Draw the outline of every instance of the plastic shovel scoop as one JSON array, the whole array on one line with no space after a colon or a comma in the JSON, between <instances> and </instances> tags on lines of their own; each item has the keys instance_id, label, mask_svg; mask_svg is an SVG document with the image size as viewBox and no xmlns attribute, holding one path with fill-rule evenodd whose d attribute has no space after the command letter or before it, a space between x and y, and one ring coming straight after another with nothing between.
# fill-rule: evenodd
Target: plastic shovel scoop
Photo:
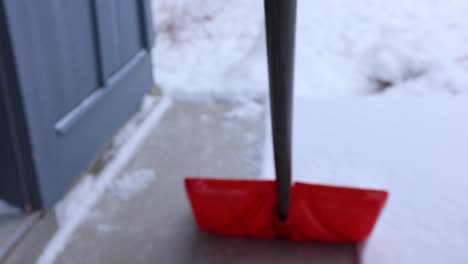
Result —
<instances>
[{"instance_id":1,"label":"plastic shovel scoop","mask_svg":"<svg viewBox=\"0 0 468 264\"><path fill-rule=\"evenodd\" d=\"M357 242L366 240L371 233L385 204L388 195L387 191L299 183L291 184L291 135L293 92L293 76L296 0L265 0L265 15L266 19L271 111L276 180L253 180L190 178L185 179L186 188L198 226L201 230L221 235L249 237L262 239L285 238L302 241L345 242Z\"/></svg>"}]
</instances>

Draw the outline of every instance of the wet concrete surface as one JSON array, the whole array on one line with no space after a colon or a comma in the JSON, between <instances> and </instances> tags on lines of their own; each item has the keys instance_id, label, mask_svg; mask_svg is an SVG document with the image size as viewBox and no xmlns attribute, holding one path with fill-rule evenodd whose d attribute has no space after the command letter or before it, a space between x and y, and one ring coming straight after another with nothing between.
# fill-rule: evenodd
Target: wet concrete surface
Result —
<instances>
[{"instance_id":1,"label":"wet concrete surface","mask_svg":"<svg viewBox=\"0 0 468 264\"><path fill-rule=\"evenodd\" d=\"M221 237L203 233L198 230L194 221L183 184L184 178L188 176L199 176L223 178L257 178L261 172L264 137L264 109L253 115L245 115L229 103L210 104L175 102L136 154L96 206L85 221L74 234L71 240L55 261L60 264L95 263L229 263L328 263L332 264L353 263L355 249L353 245L333 245L314 243L297 243L283 240L269 241Z\"/></svg>"}]
</instances>

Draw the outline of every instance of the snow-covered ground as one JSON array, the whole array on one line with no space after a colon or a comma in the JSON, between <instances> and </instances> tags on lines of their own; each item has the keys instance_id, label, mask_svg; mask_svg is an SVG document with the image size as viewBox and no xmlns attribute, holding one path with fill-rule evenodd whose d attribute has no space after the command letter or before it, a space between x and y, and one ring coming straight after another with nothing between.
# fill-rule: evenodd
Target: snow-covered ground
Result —
<instances>
[{"instance_id":1,"label":"snow-covered ground","mask_svg":"<svg viewBox=\"0 0 468 264\"><path fill-rule=\"evenodd\" d=\"M359 0L355 1L339 0L320 1L298 0L296 75L296 93L304 95L358 95L384 92L415 96L436 94L451 95L463 93L468 87L467 75L468 33L464 14L468 13L468 2L461 0L419 0L405 1ZM163 0L152 2L158 34L154 55L156 79L166 93L174 96L192 99L197 93L199 98L225 97L233 99L259 97L266 93L267 82L266 78L263 9L263 0L228 0L224 1L202 0ZM383 84L392 84L392 89L386 89Z\"/></svg>"},{"instance_id":2,"label":"snow-covered ground","mask_svg":"<svg viewBox=\"0 0 468 264\"><path fill-rule=\"evenodd\" d=\"M162 1L153 1L153 11L158 35L154 51L154 71L155 79L165 93L177 98L207 100L220 97L236 100L264 97L266 89L264 79L266 72L261 66L253 70L247 69L243 62L251 57L263 57L263 47L256 47L262 42L263 26L262 1L242 0L215 1L211 0L164 0ZM263 61L259 59L249 63L246 67L255 68L256 61ZM260 84L256 83L254 78L260 78Z\"/></svg>"},{"instance_id":3,"label":"snow-covered ground","mask_svg":"<svg viewBox=\"0 0 468 264\"><path fill-rule=\"evenodd\" d=\"M457 60L467 54L468 30L465 20L465 15L468 10L468 2L457 0L446 1L434 0L389 1L375 0L360 0L352 1L340 0L318 1L298 0L297 67L297 88L300 93L310 95L339 95L362 94L378 92L379 87L375 85L377 80L394 83L394 87L387 91L413 95L434 94L455 94L463 92L468 88L467 78L468 70Z\"/></svg>"},{"instance_id":4,"label":"snow-covered ground","mask_svg":"<svg viewBox=\"0 0 468 264\"><path fill-rule=\"evenodd\" d=\"M348 186L387 189L390 193L390 198L377 226L364 251L363 263L395 264L418 263L468 263L468 253L465 249L468 242L468 204L465 193L468 188L468 161L468 127L462 113L467 112L468 96L423 99L406 97L363 97L359 98L339 97L296 97L293 146L293 178L300 181ZM265 177L271 178L274 174L271 142L266 149Z\"/></svg>"}]
</instances>

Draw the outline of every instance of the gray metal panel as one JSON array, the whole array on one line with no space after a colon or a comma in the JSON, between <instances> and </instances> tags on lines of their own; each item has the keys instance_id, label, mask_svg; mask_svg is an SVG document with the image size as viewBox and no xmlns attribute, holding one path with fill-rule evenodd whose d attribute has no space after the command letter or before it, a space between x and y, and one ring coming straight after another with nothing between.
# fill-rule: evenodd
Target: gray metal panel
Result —
<instances>
[{"instance_id":1,"label":"gray metal panel","mask_svg":"<svg viewBox=\"0 0 468 264\"><path fill-rule=\"evenodd\" d=\"M96 60L97 55L94 43L90 1L65 0L59 1L32 1L18 0L16 13L11 16L19 16L24 20L22 24L27 27L22 26L16 30L27 30L28 38L32 43L22 44L23 49L29 49L32 56L27 58L30 63L34 63L34 67L37 74L38 82L48 87L48 89L40 89L39 93L46 93L42 97L47 99L39 103L48 108L47 115L51 116L53 120L57 120L71 110L92 92L98 85L98 80ZM57 100L49 100L54 97ZM13 27L17 24L13 23Z\"/></svg>"},{"instance_id":2,"label":"gray metal panel","mask_svg":"<svg viewBox=\"0 0 468 264\"><path fill-rule=\"evenodd\" d=\"M102 90L107 90L93 107L86 109L86 113L76 120L76 124L57 141L47 149L43 150L41 154L47 157L39 167L41 179L40 183L44 204L49 206L62 197L75 180L87 167L90 161L95 159L100 152L111 139L114 134L138 107L142 96L153 85L150 56L146 51L140 51L129 64L112 76L113 81ZM48 150L53 146L55 154L50 155ZM54 132L54 137L58 135Z\"/></svg>"},{"instance_id":3,"label":"gray metal panel","mask_svg":"<svg viewBox=\"0 0 468 264\"><path fill-rule=\"evenodd\" d=\"M121 65L127 61L135 55L135 53L143 47L142 38L142 30L140 22L140 16L139 7L138 1L119 0L121 1L117 1L118 5L118 20L120 31L120 38L121 44L120 48L121 60ZM114 0L108 0L111 1L116 1Z\"/></svg>"},{"instance_id":4,"label":"gray metal panel","mask_svg":"<svg viewBox=\"0 0 468 264\"><path fill-rule=\"evenodd\" d=\"M95 47L92 18L91 5L90 1L62 0L53 0L54 14L56 21L57 33L59 42L55 45L61 53L60 55L62 64L57 65L63 67L65 81L63 89L68 90L71 97L70 100L71 106L66 110L70 110L78 104L98 87L98 67L96 64L97 53Z\"/></svg>"},{"instance_id":5,"label":"gray metal panel","mask_svg":"<svg viewBox=\"0 0 468 264\"><path fill-rule=\"evenodd\" d=\"M100 35L101 60L102 60L104 76L108 77L139 51L142 47L142 34L138 1L118 0L96 0L96 10Z\"/></svg>"},{"instance_id":6,"label":"gray metal panel","mask_svg":"<svg viewBox=\"0 0 468 264\"><path fill-rule=\"evenodd\" d=\"M151 67L150 54L141 46L141 35L134 36L129 34L125 42L128 47L120 50L133 54L119 64L105 80L100 80L100 63L98 51L108 51L104 44L96 39L102 32L92 27L96 24L93 18L94 11L92 1L56 0L31 1L27 0L4 0L13 44L21 90L26 112L27 122L30 130L34 160L36 164L41 197L44 207L50 207L61 197L98 154L116 131L137 108L144 93L153 85ZM128 9L129 14L111 15L116 9L107 10L102 16L109 17L120 17L122 23L128 18L136 17L137 11L120 2L119 13ZM98 98L91 106L87 105L89 96ZM127 22L136 25L136 32L140 31L140 23ZM128 31L117 26L118 30L124 32ZM99 22L101 11L96 21ZM98 83L104 84L98 88ZM99 44L100 50L95 45Z\"/></svg>"}]
</instances>

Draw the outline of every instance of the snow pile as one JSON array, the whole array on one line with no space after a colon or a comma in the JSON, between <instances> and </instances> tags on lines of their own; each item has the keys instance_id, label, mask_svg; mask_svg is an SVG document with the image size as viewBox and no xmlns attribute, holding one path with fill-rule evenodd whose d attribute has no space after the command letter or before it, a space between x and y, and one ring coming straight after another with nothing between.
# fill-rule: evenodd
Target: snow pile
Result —
<instances>
[{"instance_id":1,"label":"snow pile","mask_svg":"<svg viewBox=\"0 0 468 264\"><path fill-rule=\"evenodd\" d=\"M19 209L14 207L5 201L1 200L0 201L0 217L1 215L14 214L19 213L20 211Z\"/></svg>"},{"instance_id":2,"label":"snow pile","mask_svg":"<svg viewBox=\"0 0 468 264\"><path fill-rule=\"evenodd\" d=\"M464 17L468 9L468 2L460 0L443 1L435 0L394 1L368 0L351 1L341 0L332 0L321 2L300 0L298 9L297 64L297 87L303 95L347 95L380 92L384 88L378 81L394 85L391 92L419 95L429 93L439 93L458 94L468 88L466 79L468 72L458 60L467 54L468 32Z\"/></svg>"},{"instance_id":3,"label":"snow pile","mask_svg":"<svg viewBox=\"0 0 468 264\"><path fill-rule=\"evenodd\" d=\"M395 1L367 0L350 1L344 0L316 1L298 0L296 66L296 94L318 96L327 95L361 95L387 92L408 95L443 94L454 95L462 93L468 88L468 70L463 62L467 60L468 27L465 22L465 15L468 11L468 2L461 0L429 0ZM164 0L154 1L155 23L159 34L156 43L154 55L156 78L165 92L174 96L194 99L220 97L230 99L260 97L265 95L267 85L263 11L263 1L241 0L218 1L208 0Z\"/></svg>"}]
</instances>

